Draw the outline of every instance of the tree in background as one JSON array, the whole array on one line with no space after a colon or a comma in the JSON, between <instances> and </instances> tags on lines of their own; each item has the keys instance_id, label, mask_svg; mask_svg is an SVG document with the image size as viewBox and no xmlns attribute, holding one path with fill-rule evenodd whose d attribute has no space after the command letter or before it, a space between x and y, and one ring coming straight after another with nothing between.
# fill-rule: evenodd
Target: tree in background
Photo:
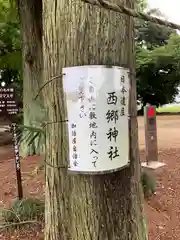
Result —
<instances>
[{"instance_id":1,"label":"tree in background","mask_svg":"<svg viewBox=\"0 0 180 240\"><path fill-rule=\"evenodd\" d=\"M162 26L154 23L141 20L138 19L136 22L136 30L137 28L136 35L136 40L139 46L144 47L145 47L150 50L163 45L167 44L169 38L171 34L176 32L176 31L165 26ZM150 15L162 18L165 18L163 14L158 10L160 9L149 9L151 10L146 10L146 13Z\"/></svg>"},{"instance_id":2,"label":"tree in background","mask_svg":"<svg viewBox=\"0 0 180 240\"><path fill-rule=\"evenodd\" d=\"M136 55L136 64L137 82L137 86L139 97L143 103L143 104L150 103L157 106L173 102L178 92L178 87L180 83L180 68L179 64L180 60L180 36L176 34L172 34L166 45L156 48L153 50L143 49L137 50Z\"/></svg>"},{"instance_id":3,"label":"tree in background","mask_svg":"<svg viewBox=\"0 0 180 240\"><path fill-rule=\"evenodd\" d=\"M136 0L135 5L135 9L138 11L143 12L146 8L147 10L148 2L147 0ZM136 22L137 21L139 20L137 19L135 19L135 24Z\"/></svg>"},{"instance_id":4,"label":"tree in background","mask_svg":"<svg viewBox=\"0 0 180 240\"><path fill-rule=\"evenodd\" d=\"M18 16L15 3L14 1L6 1L0 0L0 23L1 21L0 28L0 79L1 83L2 81L6 83L6 85L10 84L13 82L17 84L15 85L22 86L21 69L21 54L20 33L18 17ZM18 92L19 95L23 95L22 94L22 88L18 88L21 92Z\"/></svg>"},{"instance_id":5,"label":"tree in background","mask_svg":"<svg viewBox=\"0 0 180 240\"><path fill-rule=\"evenodd\" d=\"M20 108L22 108L22 104L23 100L22 96L23 90L23 85L21 71L22 66L21 48L20 33L18 15L15 2L14 0L0 0L0 86L5 83L5 87L12 86L15 90L16 95L16 99ZM19 117L23 114L19 114L17 120L22 122L22 117ZM9 122L8 119L5 120Z\"/></svg>"},{"instance_id":6,"label":"tree in background","mask_svg":"<svg viewBox=\"0 0 180 240\"><path fill-rule=\"evenodd\" d=\"M23 107L24 125L28 127L36 127L40 126L42 120L44 116L44 110L43 105L41 99L41 93L35 101L35 97L41 85L42 81L42 72L43 68L42 59L42 19L41 21L42 13L42 0L17 0L17 4L20 20L21 26L22 52L22 60L23 92ZM22 156L37 154L41 153L41 149L38 144L36 140L31 142L31 145L27 145L26 141L22 142L21 153Z\"/></svg>"},{"instance_id":7,"label":"tree in background","mask_svg":"<svg viewBox=\"0 0 180 240\"><path fill-rule=\"evenodd\" d=\"M41 7L42 1L37 0L35 3L33 1L9 0L6 1L0 0L0 75L0 80L6 82L6 84L13 84L16 90L16 94L23 104L23 116L21 119L26 127L39 126L44 115L44 110L42 106L41 93L36 101L34 99L41 84L42 70L42 52L41 19L36 18L42 15L38 13L43 8ZM29 146L26 141L22 142L21 155L24 156L40 153L41 150L37 144L37 140L33 140ZM22 21L19 22L19 16ZM20 27L22 31L20 35Z\"/></svg>"},{"instance_id":8,"label":"tree in background","mask_svg":"<svg viewBox=\"0 0 180 240\"><path fill-rule=\"evenodd\" d=\"M157 106L164 104L169 103L173 101L178 91L177 87L179 84L179 70L176 65L174 52L175 53L174 49L169 46L172 45L172 40L169 40L170 36L176 36L176 31L169 28L165 26L161 26L153 23L137 19L136 22L136 62L137 84L138 99L141 100L143 107L146 103L150 103ZM147 10L146 2L139 0L140 10L146 11L149 14L158 17L165 18L163 14L157 9L153 9ZM142 112L143 108L139 111Z\"/></svg>"}]
</instances>

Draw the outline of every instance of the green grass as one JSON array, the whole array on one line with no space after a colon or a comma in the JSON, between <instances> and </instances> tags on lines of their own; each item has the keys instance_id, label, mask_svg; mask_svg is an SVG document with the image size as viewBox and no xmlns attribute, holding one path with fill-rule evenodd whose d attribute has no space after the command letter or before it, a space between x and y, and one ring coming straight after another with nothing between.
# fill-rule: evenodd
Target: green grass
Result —
<instances>
[{"instance_id":1,"label":"green grass","mask_svg":"<svg viewBox=\"0 0 180 240\"><path fill-rule=\"evenodd\" d=\"M161 108L163 107L157 108L157 112L162 113L180 113L180 106L167 106L169 107Z\"/></svg>"},{"instance_id":2,"label":"green grass","mask_svg":"<svg viewBox=\"0 0 180 240\"><path fill-rule=\"evenodd\" d=\"M18 200L14 201L10 209L7 209L2 212L2 216L4 221L7 223L15 223L23 221L38 220L42 220L44 217L44 207L45 209L44 202L42 201L37 199L33 199L29 198L28 199Z\"/></svg>"}]
</instances>

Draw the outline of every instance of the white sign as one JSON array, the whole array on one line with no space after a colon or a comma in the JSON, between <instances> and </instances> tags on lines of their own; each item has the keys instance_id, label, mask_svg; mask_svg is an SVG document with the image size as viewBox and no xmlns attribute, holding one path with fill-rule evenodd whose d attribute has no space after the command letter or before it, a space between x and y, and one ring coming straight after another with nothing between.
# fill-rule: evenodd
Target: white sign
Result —
<instances>
[{"instance_id":1,"label":"white sign","mask_svg":"<svg viewBox=\"0 0 180 240\"><path fill-rule=\"evenodd\" d=\"M86 66L63 68L63 85L66 99L68 115L69 147L70 166L68 170L83 173L95 173L116 171L129 164L129 120L128 116L129 94L129 70L124 68L93 65L91 66Z\"/></svg>"}]
</instances>

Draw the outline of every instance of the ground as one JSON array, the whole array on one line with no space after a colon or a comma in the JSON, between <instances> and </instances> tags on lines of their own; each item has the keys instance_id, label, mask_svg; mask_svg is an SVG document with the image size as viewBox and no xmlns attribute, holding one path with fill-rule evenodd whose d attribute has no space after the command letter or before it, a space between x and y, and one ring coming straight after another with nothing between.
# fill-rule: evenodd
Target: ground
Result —
<instances>
[{"instance_id":1,"label":"ground","mask_svg":"<svg viewBox=\"0 0 180 240\"><path fill-rule=\"evenodd\" d=\"M159 153L159 161L166 163L166 167L164 167L160 173L156 175L157 183L157 188L156 195L152 197L149 201L145 203L145 211L147 215L148 219L149 235L149 240L180 240L180 173L180 128L179 130L180 122L180 116L176 115L177 116L158 116L157 119L158 143ZM138 120L139 130L139 142L141 153L141 160L145 160L144 146L145 148L144 127L144 120L141 116Z\"/></svg>"},{"instance_id":2,"label":"ground","mask_svg":"<svg viewBox=\"0 0 180 240\"><path fill-rule=\"evenodd\" d=\"M147 201L145 203L145 212L148 218L149 240L180 240L180 128L180 116L157 116L158 136L159 160L167 164L161 172L157 174L157 188L156 195ZM13 156L13 148L10 146L0 147L0 207L4 207L10 205L13 200L16 199L17 194L16 189L16 178L15 167ZM42 163L42 160L38 156L32 157L22 160L22 172L24 196L43 197L44 190L43 174L32 173L36 166ZM0 234L0 240L7 240L11 239L20 240L38 240L42 239L39 234L39 229L36 225L36 228L33 227L24 231L13 233ZM145 155L144 152L144 121L142 117L138 118L139 130L139 142L141 153L141 160L144 160Z\"/></svg>"}]
</instances>

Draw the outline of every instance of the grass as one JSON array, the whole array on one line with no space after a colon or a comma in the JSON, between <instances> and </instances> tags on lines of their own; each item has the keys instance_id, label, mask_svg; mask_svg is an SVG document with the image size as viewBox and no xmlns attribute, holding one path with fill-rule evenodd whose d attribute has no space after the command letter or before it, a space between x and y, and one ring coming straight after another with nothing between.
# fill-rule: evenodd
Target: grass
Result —
<instances>
[{"instance_id":1,"label":"grass","mask_svg":"<svg viewBox=\"0 0 180 240\"><path fill-rule=\"evenodd\" d=\"M17 200L13 203L11 208L9 209L4 210L2 213L3 220L7 223L16 223L20 222L36 220L39 221L44 219L44 202L37 199L33 199L29 198L30 199Z\"/></svg>"},{"instance_id":2,"label":"grass","mask_svg":"<svg viewBox=\"0 0 180 240\"><path fill-rule=\"evenodd\" d=\"M156 182L155 178L146 172L142 172L141 177L141 182L143 189L144 197L147 198L151 197L155 192L156 190Z\"/></svg>"},{"instance_id":3,"label":"grass","mask_svg":"<svg viewBox=\"0 0 180 240\"><path fill-rule=\"evenodd\" d=\"M179 105L175 105L173 106L163 107L157 108L157 112L162 113L180 113L180 105L178 106Z\"/></svg>"},{"instance_id":4,"label":"grass","mask_svg":"<svg viewBox=\"0 0 180 240\"><path fill-rule=\"evenodd\" d=\"M16 235L20 237L17 239L21 239L20 235L21 236L23 236L23 240L25 235L32 234L38 236L39 240L43 240L44 238L43 230L44 226L44 212L45 208L44 201L38 200L39 199L27 198L29 199L17 200L15 201L9 209L0 209L1 211L0 234L0 236L11 236L11 237L7 239L14 238L16 239Z\"/></svg>"}]
</instances>

